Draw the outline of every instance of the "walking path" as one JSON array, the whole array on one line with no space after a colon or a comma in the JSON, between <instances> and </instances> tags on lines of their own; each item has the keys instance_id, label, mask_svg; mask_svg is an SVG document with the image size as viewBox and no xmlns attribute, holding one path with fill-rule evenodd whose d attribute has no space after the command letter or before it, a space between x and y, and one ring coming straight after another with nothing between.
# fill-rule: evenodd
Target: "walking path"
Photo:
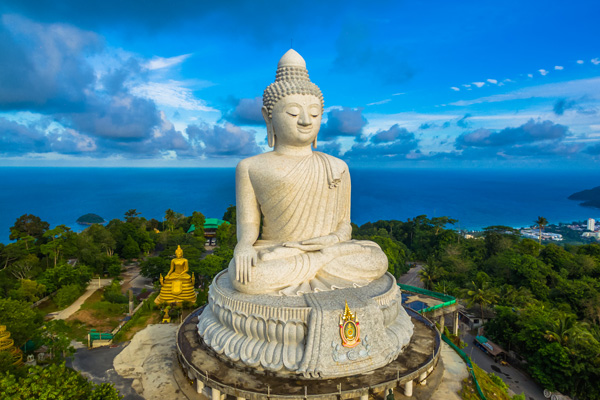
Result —
<instances>
[{"instance_id":1,"label":"walking path","mask_svg":"<svg viewBox=\"0 0 600 400\"><path fill-rule=\"evenodd\" d=\"M455 400L459 400L462 398L457 394L461 389L463 380L469 376L469 375L466 365L462 359L449 345L442 341L442 351L441 356L443 360L445 369L442 382L435 393L435 399Z\"/></svg>"},{"instance_id":2,"label":"walking path","mask_svg":"<svg viewBox=\"0 0 600 400\"><path fill-rule=\"evenodd\" d=\"M79 310L84 302L97 290L102 287L108 286L111 283L112 279L93 279L88 286L86 290L76 301L66 308L62 310L48 314L52 319L66 319Z\"/></svg>"}]
</instances>

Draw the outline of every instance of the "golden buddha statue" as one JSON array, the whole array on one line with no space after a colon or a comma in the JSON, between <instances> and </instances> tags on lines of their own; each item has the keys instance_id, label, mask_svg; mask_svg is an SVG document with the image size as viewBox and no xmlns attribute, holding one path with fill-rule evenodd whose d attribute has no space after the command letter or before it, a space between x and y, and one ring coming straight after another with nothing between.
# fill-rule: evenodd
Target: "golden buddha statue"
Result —
<instances>
[{"instance_id":1,"label":"golden buddha statue","mask_svg":"<svg viewBox=\"0 0 600 400\"><path fill-rule=\"evenodd\" d=\"M155 300L155 304L168 303L179 303L188 302L195 303L196 299L196 294L194 290L194 284L195 280L193 275L188 274L189 267L187 259L183 258L183 251L179 245L175 252L176 257L171 260L170 269L167 275L163 278L162 273L160 276L161 290L159 295Z\"/></svg>"}]
</instances>

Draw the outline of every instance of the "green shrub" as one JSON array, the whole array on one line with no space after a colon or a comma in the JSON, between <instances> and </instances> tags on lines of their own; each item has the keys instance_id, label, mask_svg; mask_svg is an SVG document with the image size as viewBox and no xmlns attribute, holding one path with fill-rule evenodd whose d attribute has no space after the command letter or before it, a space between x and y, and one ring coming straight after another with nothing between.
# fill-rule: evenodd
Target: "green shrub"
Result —
<instances>
[{"instance_id":1,"label":"green shrub","mask_svg":"<svg viewBox=\"0 0 600 400\"><path fill-rule=\"evenodd\" d=\"M61 309L66 307L72 304L83 292L81 287L77 284L70 284L65 286L64 286L59 289L54 296L54 301Z\"/></svg>"},{"instance_id":2,"label":"green shrub","mask_svg":"<svg viewBox=\"0 0 600 400\"><path fill-rule=\"evenodd\" d=\"M489 373L488 375L491 380L499 387L503 389L504 393L508 391L508 385L498 376L493 373Z\"/></svg>"},{"instance_id":3,"label":"green shrub","mask_svg":"<svg viewBox=\"0 0 600 400\"><path fill-rule=\"evenodd\" d=\"M114 280L111 284L104 289L103 299L109 302L119 304L124 304L128 303L129 299L128 299L127 295L121 293L121 288L118 281Z\"/></svg>"}]
</instances>

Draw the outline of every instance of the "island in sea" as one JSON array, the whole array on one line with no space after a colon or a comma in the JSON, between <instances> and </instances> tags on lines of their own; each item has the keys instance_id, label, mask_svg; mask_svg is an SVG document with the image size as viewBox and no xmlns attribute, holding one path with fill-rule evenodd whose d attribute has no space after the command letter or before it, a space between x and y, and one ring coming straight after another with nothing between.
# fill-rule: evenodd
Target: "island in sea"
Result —
<instances>
[{"instance_id":1,"label":"island in sea","mask_svg":"<svg viewBox=\"0 0 600 400\"><path fill-rule=\"evenodd\" d=\"M573 200L580 201L584 201L580 205L585 207L600 208L600 186L594 188L577 192L569 196L568 199Z\"/></svg>"},{"instance_id":2,"label":"island in sea","mask_svg":"<svg viewBox=\"0 0 600 400\"><path fill-rule=\"evenodd\" d=\"M92 213L88 213L78 218L76 222L81 225L83 225L102 224L106 222L106 220L98 215Z\"/></svg>"}]
</instances>

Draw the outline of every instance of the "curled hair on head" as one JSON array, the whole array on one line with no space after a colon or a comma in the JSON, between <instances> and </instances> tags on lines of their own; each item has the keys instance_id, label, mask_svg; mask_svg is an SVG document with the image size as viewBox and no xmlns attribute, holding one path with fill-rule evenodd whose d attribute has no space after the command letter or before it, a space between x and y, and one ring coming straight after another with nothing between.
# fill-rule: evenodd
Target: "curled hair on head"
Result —
<instances>
[{"instance_id":1,"label":"curled hair on head","mask_svg":"<svg viewBox=\"0 0 600 400\"><path fill-rule=\"evenodd\" d=\"M324 101L322 93L318 86L310 81L306 68L295 66L282 66L277 69L276 78L275 82L269 85L265 90L263 94L263 106L267 108L268 112L268 117L272 119L272 111L276 102L286 96L296 94L309 95L313 95L319 99L321 103L321 111L323 114L324 108Z\"/></svg>"}]
</instances>

